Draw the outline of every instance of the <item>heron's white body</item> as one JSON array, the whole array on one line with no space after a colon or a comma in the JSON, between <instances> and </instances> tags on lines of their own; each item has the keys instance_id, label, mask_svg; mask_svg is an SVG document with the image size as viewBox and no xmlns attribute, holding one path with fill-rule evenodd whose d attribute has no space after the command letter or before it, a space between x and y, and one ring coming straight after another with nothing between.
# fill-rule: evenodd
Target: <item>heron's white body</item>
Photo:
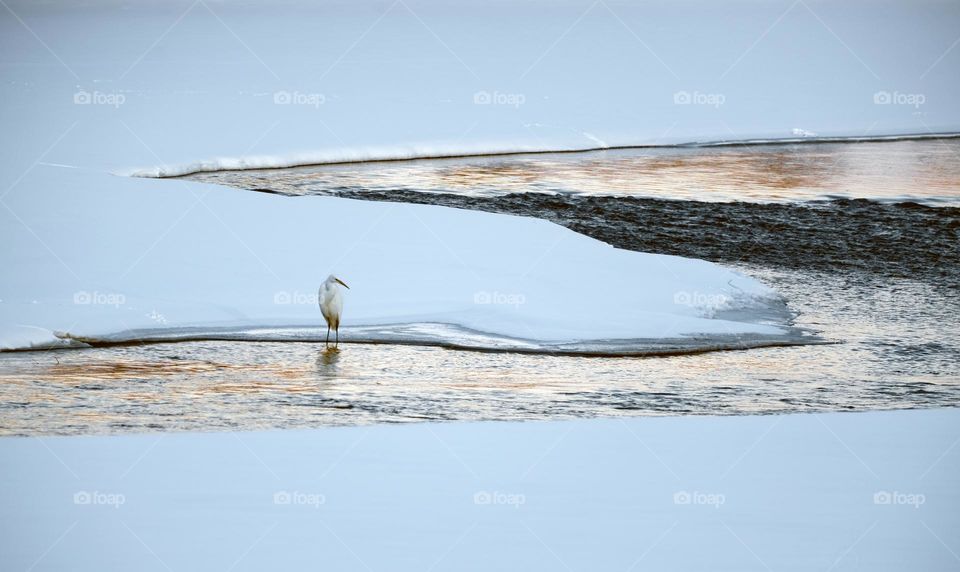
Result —
<instances>
[{"instance_id":1,"label":"heron's white body","mask_svg":"<svg viewBox=\"0 0 960 572\"><path fill-rule=\"evenodd\" d=\"M340 287L343 283L331 274L321 285L318 291L318 301L321 312L328 326L328 336L331 328L337 333L337 338L343 306L343 299Z\"/></svg>"},{"instance_id":2,"label":"heron's white body","mask_svg":"<svg viewBox=\"0 0 960 572\"><path fill-rule=\"evenodd\" d=\"M335 282L328 280L322 284L319 290L318 297L320 309L329 327L335 330L339 328L340 317L342 312L343 302L339 285Z\"/></svg>"}]
</instances>

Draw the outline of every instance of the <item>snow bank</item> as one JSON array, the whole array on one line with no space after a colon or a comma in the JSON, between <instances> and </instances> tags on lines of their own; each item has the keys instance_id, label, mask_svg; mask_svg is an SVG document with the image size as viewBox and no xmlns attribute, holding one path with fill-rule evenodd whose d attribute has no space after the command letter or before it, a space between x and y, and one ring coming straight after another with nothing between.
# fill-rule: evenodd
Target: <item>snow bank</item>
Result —
<instances>
[{"instance_id":1,"label":"snow bank","mask_svg":"<svg viewBox=\"0 0 960 572\"><path fill-rule=\"evenodd\" d=\"M382 147L378 146L348 149L336 149L272 156L268 155L235 157L222 157L173 165L154 165L147 167L119 169L113 172L121 176L144 177L175 177L194 173L230 170L267 169L326 164L332 165L348 163L396 161L419 159L436 159L477 156L489 156L544 152L550 150L539 147L492 143L469 144L459 143L447 144ZM595 151L596 147L578 147L570 150Z\"/></svg>"},{"instance_id":2,"label":"snow bank","mask_svg":"<svg viewBox=\"0 0 960 572\"><path fill-rule=\"evenodd\" d=\"M137 570L284 569L381 570L798 570L954 570L960 545L960 496L956 484L960 458L955 445L960 410L944 410L784 416L644 418L538 423L417 424L282 432L0 439L0 461L6 467L0 502L3 515L0 555L7 569Z\"/></svg>"}]
</instances>

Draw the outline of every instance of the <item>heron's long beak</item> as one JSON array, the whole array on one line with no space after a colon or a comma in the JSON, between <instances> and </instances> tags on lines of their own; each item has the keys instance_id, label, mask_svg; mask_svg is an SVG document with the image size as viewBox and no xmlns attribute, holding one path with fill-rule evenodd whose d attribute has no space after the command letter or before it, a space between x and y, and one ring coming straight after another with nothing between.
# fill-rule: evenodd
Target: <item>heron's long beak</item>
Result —
<instances>
[{"instance_id":1,"label":"heron's long beak","mask_svg":"<svg viewBox=\"0 0 960 572\"><path fill-rule=\"evenodd\" d=\"M335 278L336 283L337 282L348 289L350 289L351 288L338 278Z\"/></svg>"}]
</instances>

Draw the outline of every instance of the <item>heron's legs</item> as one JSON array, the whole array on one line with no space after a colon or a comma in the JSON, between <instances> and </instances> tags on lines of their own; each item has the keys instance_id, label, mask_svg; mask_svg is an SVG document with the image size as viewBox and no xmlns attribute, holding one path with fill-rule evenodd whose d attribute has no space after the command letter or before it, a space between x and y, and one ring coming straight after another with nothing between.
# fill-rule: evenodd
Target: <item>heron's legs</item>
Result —
<instances>
[{"instance_id":1,"label":"heron's legs","mask_svg":"<svg viewBox=\"0 0 960 572\"><path fill-rule=\"evenodd\" d=\"M328 346L329 344L329 338L330 326L328 325L325 345Z\"/></svg>"},{"instance_id":2,"label":"heron's legs","mask_svg":"<svg viewBox=\"0 0 960 572\"><path fill-rule=\"evenodd\" d=\"M336 336L335 347L336 348L338 348L339 338L339 331L338 327L335 331Z\"/></svg>"}]
</instances>

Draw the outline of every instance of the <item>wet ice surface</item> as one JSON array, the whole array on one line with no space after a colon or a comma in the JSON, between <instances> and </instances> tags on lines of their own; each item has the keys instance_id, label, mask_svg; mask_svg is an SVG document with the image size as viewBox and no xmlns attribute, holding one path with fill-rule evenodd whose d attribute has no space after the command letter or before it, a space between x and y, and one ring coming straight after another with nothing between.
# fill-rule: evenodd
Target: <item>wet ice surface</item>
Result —
<instances>
[{"instance_id":1,"label":"wet ice surface","mask_svg":"<svg viewBox=\"0 0 960 572\"><path fill-rule=\"evenodd\" d=\"M820 200L834 198L868 198L882 202L912 201L935 206L960 206L960 138L925 139L861 142L636 148L578 153L536 154L308 166L292 168L211 172L188 175L189 179L291 195L398 192L407 191L490 198L519 193L561 194L594 197L630 197L717 202L744 201L763 203Z\"/></svg>"},{"instance_id":2,"label":"wet ice surface","mask_svg":"<svg viewBox=\"0 0 960 572\"><path fill-rule=\"evenodd\" d=\"M739 266L741 270L774 285L800 314L797 326L816 328L842 344L767 348L663 357L586 357L465 351L423 346L343 343L338 353L313 342L200 341L22 353L0 354L0 434L67 434L306 427L431 420L518 420L629 415L732 414L960 406L960 325L956 293L909 279L883 279L863 273L847 275Z\"/></svg>"}]
</instances>

